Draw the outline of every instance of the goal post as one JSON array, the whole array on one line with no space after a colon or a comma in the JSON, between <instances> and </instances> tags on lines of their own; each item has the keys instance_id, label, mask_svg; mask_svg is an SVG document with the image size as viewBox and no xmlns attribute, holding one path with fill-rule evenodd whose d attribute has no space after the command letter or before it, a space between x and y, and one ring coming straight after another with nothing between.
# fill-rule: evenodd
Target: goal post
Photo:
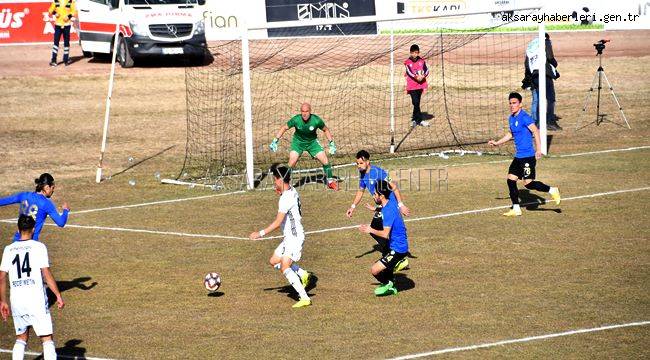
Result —
<instances>
[{"instance_id":1,"label":"goal post","mask_svg":"<svg viewBox=\"0 0 650 360\"><path fill-rule=\"evenodd\" d=\"M188 107L188 140L184 165L178 180L209 182L225 174L242 173L250 190L254 187L254 168L263 168L274 162L286 162L290 143L290 134L281 139L279 152L273 153L267 148L276 131L292 116L298 113L300 102L311 102L313 113L322 117L332 132L341 154L329 158L332 164L349 163L352 155L362 148L369 150L375 158L392 156L396 153L408 153L451 149L467 151L482 150L489 138L503 133L507 125L507 92L520 89L526 45L534 38L543 35L543 30L525 32L493 31L503 25L471 31L456 31L441 27L429 32L404 32L405 22L488 14L494 11L485 10L468 12L443 12L427 16L366 16L274 22L246 27L239 39L210 42L209 47L215 61L209 66L186 68ZM430 127L411 127L411 100L405 90L403 60L407 58L409 45L418 43L429 68L428 88L422 96L422 111L432 119ZM339 33L335 36L294 37L290 30L296 27L330 27ZM339 30L370 22L379 25L376 34L352 34ZM499 9L498 12L533 12L540 7ZM306 157L298 163L304 167L318 167ZM272 30L275 36L258 38L257 34ZM540 88L540 114L545 99ZM547 130L542 122L542 135ZM393 146L400 141L399 151Z\"/></svg>"}]
</instances>

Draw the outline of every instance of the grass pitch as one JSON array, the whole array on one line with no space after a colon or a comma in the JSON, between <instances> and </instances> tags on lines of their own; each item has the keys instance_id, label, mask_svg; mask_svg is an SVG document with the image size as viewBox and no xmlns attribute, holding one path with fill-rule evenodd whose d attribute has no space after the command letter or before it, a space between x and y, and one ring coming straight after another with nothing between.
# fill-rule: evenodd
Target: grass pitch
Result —
<instances>
[{"instance_id":1,"label":"grass pitch","mask_svg":"<svg viewBox=\"0 0 650 360\"><path fill-rule=\"evenodd\" d=\"M246 241L209 237L216 235L243 237L271 222L277 210L277 195L267 190L144 206L79 213L75 211L217 194L203 189L159 185L153 173L171 176L180 169L184 143L183 69L140 69L118 74L108 164L111 175L129 167L128 156L143 160L172 145L177 146L98 185L93 183L105 85L104 77L83 73L73 77L1 76L3 112L0 116L0 195L30 188L34 177L48 170L58 179L54 202L69 201L73 209L69 224L87 227L45 228L41 235L49 250L53 270L68 306L62 311L53 310L56 343L60 354L126 359L176 358L382 358L650 319L649 191L650 149L542 159L538 164L538 180L560 187L564 198L634 189L638 191L569 200L559 206L544 204L525 211L523 218L504 219L497 210L414 221L418 218L508 205L505 177L509 159L501 156L401 159L379 164L391 170L448 167L449 190L427 189L404 188L404 197L413 214L407 224L412 253L411 268L399 276L397 297L375 298L369 267L379 257L369 236L350 229L308 234L301 264L319 277L312 290L313 307L292 310L292 293L283 276L266 263L279 240ZM593 58L564 58L557 110L566 131L552 134L551 153L557 155L649 145L650 86L637 74L650 71L650 56L609 58L607 70L634 129L629 131L608 123L573 133L594 68ZM448 354L451 358L648 358L649 327L625 328ZM353 226L370 220L370 213L359 207L351 221L344 216L355 190L336 192L305 188L301 193L306 231ZM201 284L204 273L218 271L224 280L219 296L209 296ZM12 349L13 323L0 325L0 349ZM58 101L69 105L70 115L38 110ZM52 91L72 83L85 97ZM15 218L17 207L0 207L0 219ZM9 240L15 225L0 224L0 237ZM41 351L37 340L30 339L29 351ZM538 196L522 191L523 200L536 201ZM605 96L606 111L613 116L617 113ZM158 233L131 232L109 228L150 230Z\"/></svg>"}]
</instances>

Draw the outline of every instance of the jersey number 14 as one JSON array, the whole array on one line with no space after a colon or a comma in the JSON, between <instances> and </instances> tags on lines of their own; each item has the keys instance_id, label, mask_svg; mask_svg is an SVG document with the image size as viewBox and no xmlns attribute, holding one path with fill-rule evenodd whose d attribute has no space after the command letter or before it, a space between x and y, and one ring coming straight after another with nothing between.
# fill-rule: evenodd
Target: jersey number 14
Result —
<instances>
[{"instance_id":1,"label":"jersey number 14","mask_svg":"<svg viewBox=\"0 0 650 360\"><path fill-rule=\"evenodd\" d=\"M18 279L21 279L22 275L22 273L26 273L27 275L25 276L30 277L30 275L32 270L30 266L29 259L29 252L25 253L26 254L21 266L20 257L17 253L12 263L16 265Z\"/></svg>"}]
</instances>

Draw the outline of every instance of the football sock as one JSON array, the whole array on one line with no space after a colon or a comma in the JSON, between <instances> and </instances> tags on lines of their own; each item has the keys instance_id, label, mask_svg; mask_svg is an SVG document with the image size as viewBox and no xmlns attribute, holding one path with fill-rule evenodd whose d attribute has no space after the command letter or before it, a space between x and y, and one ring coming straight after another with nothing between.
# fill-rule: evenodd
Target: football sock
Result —
<instances>
[{"instance_id":1,"label":"football sock","mask_svg":"<svg viewBox=\"0 0 650 360\"><path fill-rule=\"evenodd\" d=\"M517 181L515 180L507 179L507 183L508 185L510 198L512 202L513 206L515 204L519 204L519 194L517 186Z\"/></svg>"},{"instance_id":2,"label":"football sock","mask_svg":"<svg viewBox=\"0 0 650 360\"><path fill-rule=\"evenodd\" d=\"M12 355L12 360L23 360L24 358L24 354L26 346L26 342L17 339L13 348Z\"/></svg>"},{"instance_id":3,"label":"football sock","mask_svg":"<svg viewBox=\"0 0 650 360\"><path fill-rule=\"evenodd\" d=\"M43 342L43 354L44 360L56 360L57 356L54 343L52 340L47 341Z\"/></svg>"},{"instance_id":4,"label":"football sock","mask_svg":"<svg viewBox=\"0 0 650 360\"><path fill-rule=\"evenodd\" d=\"M291 268L299 277L301 277L305 275L306 271L299 267L296 263L292 263Z\"/></svg>"},{"instance_id":5,"label":"football sock","mask_svg":"<svg viewBox=\"0 0 650 360\"><path fill-rule=\"evenodd\" d=\"M387 284L390 281L392 281L393 276L392 272L387 269L380 271L377 275L372 275L383 285Z\"/></svg>"},{"instance_id":6,"label":"football sock","mask_svg":"<svg viewBox=\"0 0 650 360\"><path fill-rule=\"evenodd\" d=\"M551 187L539 181L533 181L525 185L526 189L530 189L542 192L549 192Z\"/></svg>"},{"instance_id":7,"label":"football sock","mask_svg":"<svg viewBox=\"0 0 650 360\"><path fill-rule=\"evenodd\" d=\"M296 290L300 297L300 299L309 300L309 297L306 292L303 286L302 285L301 281L297 274L291 268L287 268L283 273L293 288Z\"/></svg>"},{"instance_id":8,"label":"football sock","mask_svg":"<svg viewBox=\"0 0 650 360\"><path fill-rule=\"evenodd\" d=\"M328 163L328 164L322 166L323 168L324 174L325 172L326 177L328 180L333 178L332 168L331 164Z\"/></svg>"}]
</instances>

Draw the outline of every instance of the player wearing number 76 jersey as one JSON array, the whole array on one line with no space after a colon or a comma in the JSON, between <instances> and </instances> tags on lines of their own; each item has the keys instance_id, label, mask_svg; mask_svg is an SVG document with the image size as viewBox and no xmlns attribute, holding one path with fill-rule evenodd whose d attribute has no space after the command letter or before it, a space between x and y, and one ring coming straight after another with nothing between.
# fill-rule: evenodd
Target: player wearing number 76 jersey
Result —
<instances>
[{"instance_id":1,"label":"player wearing number 76 jersey","mask_svg":"<svg viewBox=\"0 0 650 360\"><path fill-rule=\"evenodd\" d=\"M35 222L31 216L21 214L17 222L20 235L19 241L16 241L5 247L0 265L0 313L5 322L10 314L12 315L16 333L16 341L13 349L12 360L24 359L25 348L29 337L29 327L33 328L36 335L40 337L43 345L43 355L45 360L56 359L57 357L53 340L52 322L43 280L54 294L59 309L64 308L64 303L54 278L49 269L49 260L46 246L40 242L32 240ZM6 296L7 274L9 279L11 312L7 303Z\"/></svg>"},{"instance_id":2,"label":"player wearing number 76 jersey","mask_svg":"<svg viewBox=\"0 0 650 360\"><path fill-rule=\"evenodd\" d=\"M254 240L260 238L280 227L283 231L284 239L275 250L269 261L273 267L280 270L301 298L292 308L298 308L311 305L311 301L305 289L309 285L310 273L297 266L302 254L302 249L305 237L301 221L302 217L300 198L296 189L290 186L290 169L285 166L272 165L271 172L274 178L274 184L276 191L280 194L279 207L275 220L264 229L250 234L249 239Z\"/></svg>"},{"instance_id":3,"label":"player wearing number 76 jersey","mask_svg":"<svg viewBox=\"0 0 650 360\"><path fill-rule=\"evenodd\" d=\"M69 207L65 201L63 204L63 212L59 214L54 204L50 198L54 192L55 187L54 178L48 173L43 173L39 178L35 179L36 188L34 192L22 192L6 197L0 199L0 206L15 204L20 204L19 215L29 215L35 219L35 228L32 240L39 240L39 236L42 228L48 215L60 227L64 227L68 219ZM17 232L14 236L14 241L18 241L21 235Z\"/></svg>"}]
</instances>

